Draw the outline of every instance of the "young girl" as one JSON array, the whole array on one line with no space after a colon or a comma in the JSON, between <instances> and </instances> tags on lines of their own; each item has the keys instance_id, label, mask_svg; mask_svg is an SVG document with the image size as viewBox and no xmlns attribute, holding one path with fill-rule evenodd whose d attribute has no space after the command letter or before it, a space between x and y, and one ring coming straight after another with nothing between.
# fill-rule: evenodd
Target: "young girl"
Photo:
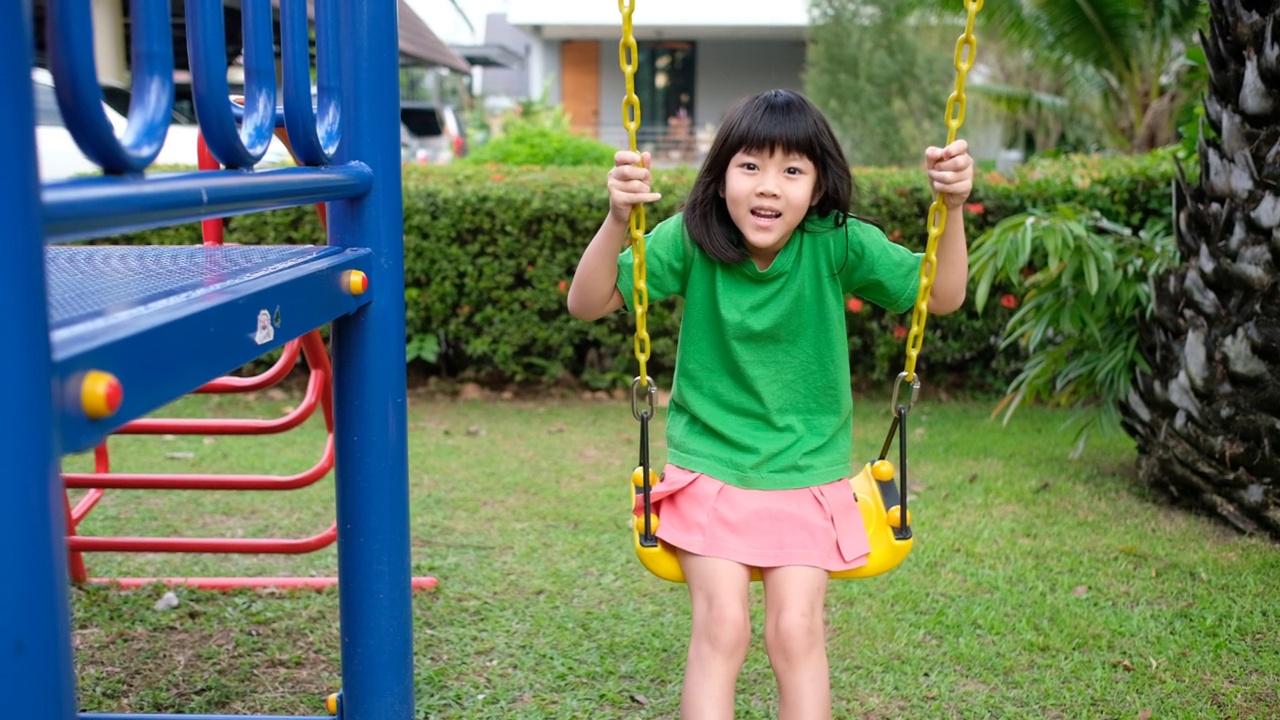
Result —
<instances>
[{"instance_id":1,"label":"young girl","mask_svg":"<svg viewBox=\"0 0 1280 720\"><path fill-rule=\"evenodd\" d=\"M726 116L682 211L654 227L645 240L647 279L652 302L675 294L685 298L667 426L669 464L652 496L661 520L657 535L677 551L692 603L692 629L681 701L682 718L733 718L735 683L750 642L748 591L752 568L759 568L765 588L765 647L777 680L781 720L830 718L831 707L823 612L829 572L864 565L869 545L850 489L852 407L844 297L848 292L898 313L910 309L917 296L921 258L849 214L854 188L848 164L828 123L814 104L792 91L774 90L741 101ZM661 198L651 190L650 155L618 152L608 178L610 213L582 255L568 295L569 312L582 320L595 320L632 303L632 253L624 249L631 207ZM972 186L973 164L962 139L946 147L926 149L927 177L948 208L948 221L939 243L929 311L948 314L962 305L968 260L961 208Z\"/></svg>"}]
</instances>

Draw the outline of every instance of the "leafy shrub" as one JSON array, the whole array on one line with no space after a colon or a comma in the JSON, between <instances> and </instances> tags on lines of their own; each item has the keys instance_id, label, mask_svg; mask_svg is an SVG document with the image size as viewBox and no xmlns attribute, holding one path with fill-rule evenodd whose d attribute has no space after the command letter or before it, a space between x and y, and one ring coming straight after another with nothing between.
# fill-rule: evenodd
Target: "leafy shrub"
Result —
<instances>
[{"instance_id":1,"label":"leafy shrub","mask_svg":"<svg viewBox=\"0 0 1280 720\"><path fill-rule=\"evenodd\" d=\"M497 164L546 167L575 167L579 166L612 167L616 149L595 139L572 131L568 117L561 108L547 105L537 100L530 100L522 103L514 110L505 114L500 123L501 134L474 149L465 162L473 164Z\"/></svg>"},{"instance_id":2,"label":"leafy shrub","mask_svg":"<svg viewBox=\"0 0 1280 720\"><path fill-rule=\"evenodd\" d=\"M597 140L565 130L527 125L519 125L505 130L503 135L490 140L473 151L465 161L471 163L494 163L524 166L574 166L591 165L599 167L612 167L616 149Z\"/></svg>"},{"instance_id":3,"label":"leafy shrub","mask_svg":"<svg viewBox=\"0 0 1280 720\"><path fill-rule=\"evenodd\" d=\"M406 356L425 373L503 382L548 383L570 378L592 387L611 388L629 384L637 365L632 353L632 317L621 313L594 323L577 322L565 311L565 297L577 260L606 213L604 169L612 166L612 149L607 160L580 167L523 167L477 163L406 167L404 181ZM1167 152L1148 156L1109 158L1073 158L1028 164L1012 178L992 173L979 178L964 219L971 241L1011 215L1066 204L1088 207L1121 226L1139 228L1169 217L1174 166ZM1005 326L1016 310L997 303L980 314L973 302L955 313L929 319L917 368L928 384L950 375L980 388L1004 388L1022 369L1025 347L1005 341ZM859 192L855 213L877 223L890 238L918 251L924 246L926 210L931 199L918 168L855 169ZM910 320L866 305L848 313L851 362L855 376L879 381L893 378L901 368L905 342L901 330ZM324 242L312 209L292 208L230 219L226 241L248 244ZM679 304L663 301L650 310L649 330L653 340L650 374L669 387L679 327ZM655 187L664 197L647 212L650 227L675 212L693 183L693 169L655 170ZM119 238L116 242L199 243L199 226L190 224ZM1020 275L1004 273L992 278L984 291L988 298L1023 297L1029 289ZM1043 253L1044 239L1032 235L1034 253Z\"/></svg>"},{"instance_id":4,"label":"leafy shrub","mask_svg":"<svg viewBox=\"0 0 1280 720\"><path fill-rule=\"evenodd\" d=\"M973 243L972 275L976 282L973 302L980 312L989 298L991 286L1000 281L1012 284L1019 296L1005 295L1003 306L1019 308L1004 327L1002 347L1018 345L1028 354L1024 366L1009 386L1003 405L1006 421L1022 401L1035 399L1078 408L1077 455L1091 432L1119 430L1119 405L1129 392L1135 370L1146 366L1137 348L1139 324L1150 314L1154 279L1170 270L1180 260L1168 222L1156 218L1137 231L1110 221L1099 211L1074 205L1060 205L1047 211L1033 210L1006 218Z\"/></svg>"}]
</instances>

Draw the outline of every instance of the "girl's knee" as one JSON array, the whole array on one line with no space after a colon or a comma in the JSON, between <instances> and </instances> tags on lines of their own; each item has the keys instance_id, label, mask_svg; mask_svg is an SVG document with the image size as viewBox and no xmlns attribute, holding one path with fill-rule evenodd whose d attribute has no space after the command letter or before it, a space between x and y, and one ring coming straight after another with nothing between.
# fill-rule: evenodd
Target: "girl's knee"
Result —
<instances>
[{"instance_id":1,"label":"girl's knee","mask_svg":"<svg viewBox=\"0 0 1280 720\"><path fill-rule=\"evenodd\" d=\"M775 661L791 658L802 658L816 652L822 652L825 645L825 625L822 612L804 611L769 613L766 618L765 631L765 639L766 649L771 659Z\"/></svg>"},{"instance_id":2,"label":"girl's knee","mask_svg":"<svg viewBox=\"0 0 1280 720\"><path fill-rule=\"evenodd\" d=\"M734 604L708 605L695 609L693 627L693 640L719 655L728 657L745 656L751 639L751 630L748 609Z\"/></svg>"}]
</instances>

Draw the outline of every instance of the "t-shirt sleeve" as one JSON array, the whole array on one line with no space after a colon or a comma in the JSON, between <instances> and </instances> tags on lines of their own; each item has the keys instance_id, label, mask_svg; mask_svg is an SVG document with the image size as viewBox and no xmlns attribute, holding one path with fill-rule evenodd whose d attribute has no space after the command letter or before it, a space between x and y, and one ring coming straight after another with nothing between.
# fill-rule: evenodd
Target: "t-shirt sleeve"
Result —
<instances>
[{"instance_id":1,"label":"t-shirt sleeve","mask_svg":"<svg viewBox=\"0 0 1280 720\"><path fill-rule=\"evenodd\" d=\"M896 313L905 312L914 304L919 289L920 271L923 255L891 241L877 227L850 218L847 224L848 255L840 272L842 290Z\"/></svg>"},{"instance_id":2,"label":"t-shirt sleeve","mask_svg":"<svg viewBox=\"0 0 1280 720\"><path fill-rule=\"evenodd\" d=\"M649 302L656 302L668 297L684 295L692 249L686 238L682 214L677 214L659 223L645 237L645 268ZM633 313L634 265L634 247L629 247L619 255L617 287L623 298L628 311Z\"/></svg>"}]
</instances>

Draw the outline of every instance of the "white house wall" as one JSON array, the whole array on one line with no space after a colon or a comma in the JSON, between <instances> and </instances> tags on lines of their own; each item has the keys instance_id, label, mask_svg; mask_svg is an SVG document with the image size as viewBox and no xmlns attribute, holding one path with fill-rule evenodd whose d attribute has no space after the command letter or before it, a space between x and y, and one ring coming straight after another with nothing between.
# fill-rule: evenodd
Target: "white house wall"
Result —
<instances>
[{"instance_id":1,"label":"white house wall","mask_svg":"<svg viewBox=\"0 0 1280 720\"><path fill-rule=\"evenodd\" d=\"M692 111L694 129L719 124L725 112L740 98L773 88L803 89L801 74L805 59L805 44L799 40L737 42L726 40L696 40L695 102ZM620 147L627 139L622 125L621 103L625 92L625 84L619 61L616 42L601 41L599 68L600 84L598 102L600 110L599 139ZM531 80L536 88L549 87L547 102L559 105L563 100L560 66L560 41L535 41L534 60L530 63L531 73L538 73Z\"/></svg>"},{"instance_id":2,"label":"white house wall","mask_svg":"<svg viewBox=\"0 0 1280 720\"><path fill-rule=\"evenodd\" d=\"M776 37L779 32L801 33L808 25L808 0L773 0L767 3L736 0L634 0L633 21L637 37L648 40L657 37L677 38L684 31L696 29L699 33L714 28L729 37L741 37L759 32ZM508 21L513 25L533 29L534 33L551 39L619 37L621 17L617 3L606 0L507 0Z\"/></svg>"},{"instance_id":3,"label":"white house wall","mask_svg":"<svg viewBox=\"0 0 1280 720\"><path fill-rule=\"evenodd\" d=\"M702 134L708 126L717 126L730 106L741 97L772 88L804 89L802 75L806 59L805 37L809 26L808 0L775 0L765 3L730 0L635 0L635 34L639 41L688 41L696 44L695 98L692 110L693 130ZM560 45L562 40L595 40L600 42L598 138L617 147L627 142L620 115L624 84L618 61L618 44L621 31L617 3L602 0L507 0L507 21L532 37L528 67L531 94L541 96L545 87L547 103L562 104ZM994 158L999 152L1002 136L999 123L978 108L972 108L964 130L975 158ZM940 134L945 132L942 108L937 109ZM979 65L971 79L981 76Z\"/></svg>"},{"instance_id":4,"label":"white house wall","mask_svg":"<svg viewBox=\"0 0 1280 720\"><path fill-rule=\"evenodd\" d=\"M718 125L725 112L740 98L774 88L785 88L799 91L803 90L801 73L805 63L805 44L801 41L760 41L740 42L718 40L698 42L696 60L696 106L694 114L694 126L700 127L709 123Z\"/></svg>"}]
</instances>

